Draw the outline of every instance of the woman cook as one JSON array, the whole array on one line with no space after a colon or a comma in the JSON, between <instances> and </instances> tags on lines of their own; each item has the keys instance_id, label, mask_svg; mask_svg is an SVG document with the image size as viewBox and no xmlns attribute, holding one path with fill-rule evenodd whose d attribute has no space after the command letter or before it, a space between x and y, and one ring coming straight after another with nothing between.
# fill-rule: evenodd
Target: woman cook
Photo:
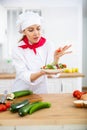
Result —
<instances>
[{"instance_id":1,"label":"woman cook","mask_svg":"<svg viewBox=\"0 0 87 130\"><path fill-rule=\"evenodd\" d=\"M61 52L57 52L59 51L52 49L54 48L48 40L41 35L41 29L43 21L43 18L36 13L32 12L26 12L21 14L20 14L17 21L17 25L20 33L24 35L23 36L22 38L14 49L13 52L13 63L15 67L16 71L16 78L13 86L12 91L27 90L31 90L35 93L47 93L47 73L42 71L41 68L43 66L47 64L51 64L53 62L54 64L58 64L58 61L61 56L65 54L71 53L71 51L66 51L67 49L71 47L71 45L63 47Z\"/></svg>"}]
</instances>

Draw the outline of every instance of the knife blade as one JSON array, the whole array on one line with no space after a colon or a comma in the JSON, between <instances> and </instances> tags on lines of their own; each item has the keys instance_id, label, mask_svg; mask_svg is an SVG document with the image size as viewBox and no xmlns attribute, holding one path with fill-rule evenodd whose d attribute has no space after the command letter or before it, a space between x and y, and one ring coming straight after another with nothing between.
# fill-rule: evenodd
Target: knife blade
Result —
<instances>
[{"instance_id":1,"label":"knife blade","mask_svg":"<svg viewBox=\"0 0 87 130\"><path fill-rule=\"evenodd\" d=\"M5 103L5 99L6 101L8 91L6 90L5 90L3 95L1 96L0 103L3 103L1 104Z\"/></svg>"}]
</instances>

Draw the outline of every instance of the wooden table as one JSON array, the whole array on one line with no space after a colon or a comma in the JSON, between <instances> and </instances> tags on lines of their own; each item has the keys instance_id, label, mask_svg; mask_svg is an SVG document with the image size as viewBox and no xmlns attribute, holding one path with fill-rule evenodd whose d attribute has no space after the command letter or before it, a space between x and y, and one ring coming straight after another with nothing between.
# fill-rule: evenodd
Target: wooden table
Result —
<instances>
[{"instance_id":1,"label":"wooden table","mask_svg":"<svg viewBox=\"0 0 87 130\"><path fill-rule=\"evenodd\" d=\"M83 90L82 89L82 84L80 84L81 79L79 79L84 77L84 74L80 73L60 73L59 77L57 77L49 76L47 81L48 87L48 93L58 93L65 92L63 93L67 92L70 93L75 89ZM6 89L7 89L9 93L11 90L12 86L14 82L15 76L16 78L16 73L0 73L0 93L4 93L2 92ZM68 81L71 82L69 85L67 85L69 89L66 89L66 83L64 83ZM76 84L74 85L72 87L72 84ZM59 84L58 86L57 88L57 84ZM55 85L55 90L54 88Z\"/></svg>"},{"instance_id":2,"label":"wooden table","mask_svg":"<svg viewBox=\"0 0 87 130\"><path fill-rule=\"evenodd\" d=\"M61 73L59 77L57 78L73 78L84 77L84 74L80 73ZM0 73L0 79L15 79L16 75L16 73ZM48 78L53 78L50 76L48 76Z\"/></svg>"},{"instance_id":3,"label":"wooden table","mask_svg":"<svg viewBox=\"0 0 87 130\"><path fill-rule=\"evenodd\" d=\"M0 73L0 79L15 79L16 74L14 73Z\"/></svg>"},{"instance_id":4,"label":"wooden table","mask_svg":"<svg viewBox=\"0 0 87 130\"><path fill-rule=\"evenodd\" d=\"M59 78L80 78L81 76L81 78L85 77L85 75L81 73L60 73L58 77ZM53 78L53 76L52 75L48 75L48 78Z\"/></svg>"},{"instance_id":5,"label":"wooden table","mask_svg":"<svg viewBox=\"0 0 87 130\"><path fill-rule=\"evenodd\" d=\"M24 117L20 117L17 112L14 114L9 111L3 112L0 113L0 126L32 126L36 125L39 126L43 125L46 126L51 125L55 126L64 125L78 125L78 126L80 125L85 126L87 123L87 108L76 108L73 103L74 100L77 100L71 95L73 94L42 94L40 95L43 99L43 101L45 101L50 102L52 106L50 107L52 108L44 109L40 110L36 112L31 115L28 115ZM83 128L82 130L84 130Z\"/></svg>"}]
</instances>

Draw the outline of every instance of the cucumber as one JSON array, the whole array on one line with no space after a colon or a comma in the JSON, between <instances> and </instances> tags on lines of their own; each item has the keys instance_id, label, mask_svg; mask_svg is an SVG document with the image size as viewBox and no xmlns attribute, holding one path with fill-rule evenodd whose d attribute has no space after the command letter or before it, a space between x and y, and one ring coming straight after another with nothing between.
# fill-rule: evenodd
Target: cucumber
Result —
<instances>
[{"instance_id":1,"label":"cucumber","mask_svg":"<svg viewBox=\"0 0 87 130\"><path fill-rule=\"evenodd\" d=\"M30 108L38 102L33 102L35 103L28 104L18 110L18 114L21 116L24 116L28 114L30 109L32 109Z\"/></svg>"},{"instance_id":2,"label":"cucumber","mask_svg":"<svg viewBox=\"0 0 87 130\"><path fill-rule=\"evenodd\" d=\"M28 104L29 104L29 100L27 99L23 101L15 104L12 104L10 108L10 111L14 113L18 111L19 109Z\"/></svg>"},{"instance_id":3,"label":"cucumber","mask_svg":"<svg viewBox=\"0 0 87 130\"><path fill-rule=\"evenodd\" d=\"M14 98L20 97L32 94L34 93L30 90L19 90L21 91L17 91L13 92L14 96Z\"/></svg>"},{"instance_id":4,"label":"cucumber","mask_svg":"<svg viewBox=\"0 0 87 130\"><path fill-rule=\"evenodd\" d=\"M30 108L29 113L30 114L31 114L39 110L44 108L48 108L52 106L51 105L49 102L37 102L39 103L35 104Z\"/></svg>"}]
</instances>

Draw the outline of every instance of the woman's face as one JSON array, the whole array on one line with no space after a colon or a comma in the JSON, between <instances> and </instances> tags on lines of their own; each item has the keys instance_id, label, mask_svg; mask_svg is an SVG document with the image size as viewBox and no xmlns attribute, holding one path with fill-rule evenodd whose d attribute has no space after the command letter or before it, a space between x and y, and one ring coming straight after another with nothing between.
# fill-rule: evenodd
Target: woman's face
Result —
<instances>
[{"instance_id":1,"label":"woman's face","mask_svg":"<svg viewBox=\"0 0 87 130\"><path fill-rule=\"evenodd\" d=\"M36 43L40 40L41 34L41 26L39 25L33 25L31 26L30 26L23 31L23 34L26 35L29 40L30 43L32 44Z\"/></svg>"}]
</instances>

